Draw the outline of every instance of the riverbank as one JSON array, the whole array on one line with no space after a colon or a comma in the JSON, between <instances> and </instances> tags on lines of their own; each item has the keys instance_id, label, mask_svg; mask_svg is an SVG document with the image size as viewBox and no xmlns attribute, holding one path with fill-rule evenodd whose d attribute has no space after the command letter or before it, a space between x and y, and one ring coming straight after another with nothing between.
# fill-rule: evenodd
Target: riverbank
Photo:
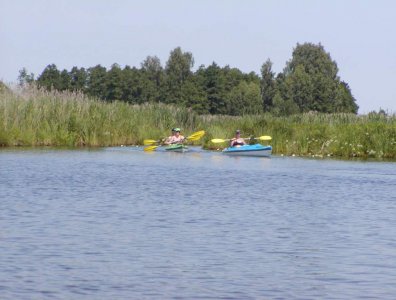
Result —
<instances>
[{"instance_id":1,"label":"riverbank","mask_svg":"<svg viewBox=\"0 0 396 300\"><path fill-rule=\"evenodd\" d=\"M294 115L286 117L277 117L267 114L238 117L213 115L198 115L191 110L157 103L137 105L132 105L122 102L114 102L108 103L89 98L79 93L46 92L35 89L27 89L14 93L4 90L0 94L0 146L91 146L141 145L144 139L151 138L157 139L167 136L172 127L181 127L186 135L201 129L206 131L205 137L197 143L211 150L223 145L209 143L212 138L231 138L235 129L240 129L245 137L265 135L269 135L273 138L271 142L275 154L326 157L328 156L350 158L351 157L396 159L396 117L377 114L362 115L346 114L321 114L313 113Z\"/></svg>"}]
</instances>

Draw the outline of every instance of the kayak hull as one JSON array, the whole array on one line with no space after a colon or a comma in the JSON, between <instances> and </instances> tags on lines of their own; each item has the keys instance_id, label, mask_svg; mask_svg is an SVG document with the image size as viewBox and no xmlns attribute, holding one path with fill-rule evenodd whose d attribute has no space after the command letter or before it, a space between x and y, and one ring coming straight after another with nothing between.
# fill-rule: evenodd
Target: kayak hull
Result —
<instances>
[{"instance_id":1,"label":"kayak hull","mask_svg":"<svg viewBox=\"0 0 396 300\"><path fill-rule=\"evenodd\" d=\"M172 144L170 145L166 147L165 146L165 151L172 152L184 152L188 151L188 147L186 145L180 144Z\"/></svg>"},{"instance_id":2,"label":"kayak hull","mask_svg":"<svg viewBox=\"0 0 396 300\"><path fill-rule=\"evenodd\" d=\"M264 146L260 144L257 144L253 145L246 145L234 147L229 147L223 150L222 153L227 155L234 156L248 156L263 157L267 157L271 156L272 150L272 146Z\"/></svg>"}]
</instances>

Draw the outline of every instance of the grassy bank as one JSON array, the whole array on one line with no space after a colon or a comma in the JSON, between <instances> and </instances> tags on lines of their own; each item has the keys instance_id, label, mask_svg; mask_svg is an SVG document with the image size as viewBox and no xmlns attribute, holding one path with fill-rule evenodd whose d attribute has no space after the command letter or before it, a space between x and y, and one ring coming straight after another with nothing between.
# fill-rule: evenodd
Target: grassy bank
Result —
<instances>
[{"instance_id":1,"label":"grassy bank","mask_svg":"<svg viewBox=\"0 0 396 300\"><path fill-rule=\"evenodd\" d=\"M44 145L59 146L103 146L141 144L144 138L162 136L169 133L170 128L182 125L187 131L197 127L198 117L185 109L173 108L160 104L133 106L123 102L117 102L107 103L91 99L81 94L71 93L46 92L35 89L28 89L17 94L5 93L0 94L0 146L40 146Z\"/></svg>"},{"instance_id":2,"label":"grassy bank","mask_svg":"<svg viewBox=\"0 0 396 300\"><path fill-rule=\"evenodd\" d=\"M102 146L142 144L144 138L161 138L169 134L170 127L183 127L185 135L204 128L207 134L201 141L205 148L215 149L224 145L214 145L209 142L211 138L231 138L235 129L241 129L244 136L272 135L273 139L271 143L274 153L287 155L353 157L396 158L396 118L377 114L361 116L350 114L305 114L286 117L277 117L265 115L237 117L225 116L199 116L187 109L168 106L161 104L149 104L134 106L121 102L107 103L87 98L82 94L47 92L31 89L14 93L4 90L0 93L0 145L5 146Z\"/></svg>"},{"instance_id":3,"label":"grassy bank","mask_svg":"<svg viewBox=\"0 0 396 300\"><path fill-rule=\"evenodd\" d=\"M353 114L312 114L295 115L287 117L275 117L267 115L232 118L233 117L213 117L204 122L209 134L213 134L213 137L231 136L232 132L227 128L238 128L245 132L245 136L271 135L274 139L269 143L273 146L275 154L310 156L324 157L331 156L342 157L385 158L396 159L396 116L389 117L377 114L371 115L357 116Z\"/></svg>"}]
</instances>

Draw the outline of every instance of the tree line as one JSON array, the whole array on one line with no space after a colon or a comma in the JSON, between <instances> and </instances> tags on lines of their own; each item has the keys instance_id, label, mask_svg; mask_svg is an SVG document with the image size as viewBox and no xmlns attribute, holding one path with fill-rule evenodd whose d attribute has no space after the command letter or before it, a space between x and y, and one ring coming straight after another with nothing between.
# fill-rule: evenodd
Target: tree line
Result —
<instances>
[{"instance_id":1,"label":"tree line","mask_svg":"<svg viewBox=\"0 0 396 300\"><path fill-rule=\"evenodd\" d=\"M74 67L70 70L58 70L55 64L49 64L36 79L23 68L18 78L21 85L34 83L38 86L49 90L53 89L61 91L80 91L91 96L107 101L119 100L134 104L159 102L184 106L190 108L200 114L216 114L233 115L256 114L267 112L277 115L287 115L312 111L328 113L340 112L357 113L358 107L348 84L339 78L337 64L320 44L305 43L299 44L293 49L292 58L287 62L283 71L276 75L272 68L272 63L270 59L262 64L260 75L253 72L245 73L229 66L221 67L214 62L208 66L201 65L193 72L194 61L192 53L183 51L179 46L171 51L164 67L157 56L149 56L141 63L140 68L127 66L121 68L118 64L114 64L108 69L100 65L86 69Z\"/></svg>"}]
</instances>

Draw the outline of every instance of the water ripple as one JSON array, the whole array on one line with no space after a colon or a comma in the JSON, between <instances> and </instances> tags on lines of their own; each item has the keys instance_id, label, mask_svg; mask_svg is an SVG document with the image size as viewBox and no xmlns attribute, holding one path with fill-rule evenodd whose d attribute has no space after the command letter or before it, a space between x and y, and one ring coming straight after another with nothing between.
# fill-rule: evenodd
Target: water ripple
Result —
<instances>
[{"instance_id":1,"label":"water ripple","mask_svg":"<svg viewBox=\"0 0 396 300\"><path fill-rule=\"evenodd\" d=\"M135 148L122 147L96 150L9 150L0 152L0 299L363 299L394 299L396 271L394 264L396 260L396 197L393 189L396 179L395 164L316 160L274 157L270 159L225 157L218 153L195 151L183 154L159 152L148 154Z\"/></svg>"}]
</instances>

